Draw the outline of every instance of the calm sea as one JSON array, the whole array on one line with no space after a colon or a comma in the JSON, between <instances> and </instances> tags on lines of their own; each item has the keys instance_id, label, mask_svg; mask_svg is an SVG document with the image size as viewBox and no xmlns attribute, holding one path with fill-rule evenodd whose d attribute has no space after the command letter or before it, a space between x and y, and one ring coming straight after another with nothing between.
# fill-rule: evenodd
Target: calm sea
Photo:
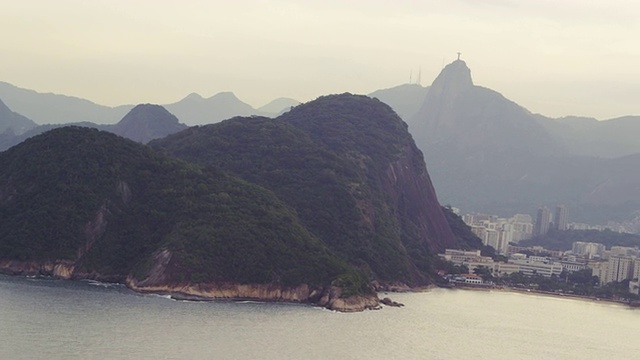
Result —
<instances>
[{"instance_id":1,"label":"calm sea","mask_svg":"<svg viewBox=\"0 0 640 360\"><path fill-rule=\"evenodd\" d=\"M95 283L0 276L0 359L348 359L640 359L640 311L618 305L514 293L452 290L435 290L423 293L390 294L393 299L404 303L407 307L351 314L338 313L303 305L238 302L192 302L176 301L159 296L135 294L122 287Z\"/></svg>"}]
</instances>

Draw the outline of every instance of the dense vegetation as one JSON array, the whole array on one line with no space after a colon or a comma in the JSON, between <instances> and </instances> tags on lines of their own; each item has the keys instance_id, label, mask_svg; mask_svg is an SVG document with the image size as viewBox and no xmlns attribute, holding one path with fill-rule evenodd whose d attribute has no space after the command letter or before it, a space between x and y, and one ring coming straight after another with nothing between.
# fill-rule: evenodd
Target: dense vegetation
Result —
<instances>
[{"instance_id":1,"label":"dense vegetation","mask_svg":"<svg viewBox=\"0 0 640 360\"><path fill-rule=\"evenodd\" d=\"M384 284L404 283L415 286L430 283L439 264L435 252L458 245L433 191L421 152L416 148L404 122L385 104L367 97L345 94L325 97L300 106L274 120L260 117L230 119L219 124L190 128L145 146L96 129L69 127L55 129L32 138L0 154L0 260L44 261L65 259L74 262L77 276L121 281L126 276L158 283L240 283L325 286L332 284L343 287L345 296L369 292L372 279ZM148 111L130 125L147 131L158 109L146 106L135 109ZM480 246L477 238L471 238L462 227L458 240L464 248ZM449 219L457 230L457 217Z\"/></svg>"},{"instance_id":2,"label":"dense vegetation","mask_svg":"<svg viewBox=\"0 0 640 360\"><path fill-rule=\"evenodd\" d=\"M151 142L151 146L188 161L219 169L271 190L286 203L295 209L304 226L344 260L366 272L374 279L385 281L426 282L432 273L432 256L425 241L418 234L417 225L407 221L407 207L396 207L382 187L380 176L392 161L399 159L412 141L405 125L389 107L376 100L346 94L321 98L311 103L299 106L276 119L259 118L236 118L217 124L194 128ZM424 167L421 156L420 163L411 165Z\"/></svg>"},{"instance_id":3,"label":"dense vegetation","mask_svg":"<svg viewBox=\"0 0 640 360\"><path fill-rule=\"evenodd\" d=\"M81 271L119 280L131 273L143 278L150 267L153 253L165 248L173 253L168 275L170 281L183 282L224 281L242 283L265 283L326 285L335 280L357 278L357 272L329 252L323 244L299 224L296 214L269 191L212 169L203 170L199 167L158 154L147 147L95 129L68 127L54 130L32 138L0 155L0 253L3 259L34 260L38 261L64 259L76 261ZM100 213L105 217L101 228ZM351 284L355 290L361 284Z\"/></svg>"},{"instance_id":4,"label":"dense vegetation","mask_svg":"<svg viewBox=\"0 0 640 360\"><path fill-rule=\"evenodd\" d=\"M613 246L620 246L635 247L640 246L640 235L614 232L610 230L599 231L595 230L566 230L562 231L551 229L548 233L542 236L538 236L528 240L521 241L518 245L525 246L532 246L537 245L542 246L548 249L563 250L571 250L573 242L591 242L604 244L609 249Z\"/></svg>"}]
</instances>

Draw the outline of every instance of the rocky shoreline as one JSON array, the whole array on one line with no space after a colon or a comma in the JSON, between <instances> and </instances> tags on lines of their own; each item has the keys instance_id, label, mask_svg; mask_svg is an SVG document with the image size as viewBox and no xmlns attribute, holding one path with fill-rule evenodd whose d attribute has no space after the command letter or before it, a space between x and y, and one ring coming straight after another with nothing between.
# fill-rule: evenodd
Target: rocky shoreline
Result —
<instances>
[{"instance_id":1,"label":"rocky shoreline","mask_svg":"<svg viewBox=\"0 0 640 360\"><path fill-rule=\"evenodd\" d=\"M311 289L307 284L302 284L296 287L284 287L273 284L235 284L231 283L221 284L208 283L198 284L173 284L143 285L131 278L127 278L125 285L132 290L143 293L150 293L168 295L180 299L204 301L227 300L242 301L251 300L255 301L305 303L311 304L342 312L358 312L366 310L375 310L381 308L381 303L376 294L366 296L358 295L347 297L342 297L342 289L337 287Z\"/></svg>"},{"instance_id":2,"label":"rocky shoreline","mask_svg":"<svg viewBox=\"0 0 640 360\"><path fill-rule=\"evenodd\" d=\"M71 261L48 261L44 262L5 260L0 260L0 272L5 274L19 276L44 276L58 279L81 280L92 280L117 283L122 283L133 291L141 293L168 295L174 298L179 299L198 301L214 301L219 300L277 302L305 303L322 307L339 312L360 312L366 310L376 310L381 308L383 304L375 293L370 295L358 295L343 297L342 289L337 287L323 288L310 288L306 283L295 287L285 287L275 284L215 284L211 283L197 284L165 284L159 283L155 284L141 283L130 277L124 280L100 276L100 274L82 274L75 271L75 264Z\"/></svg>"}]
</instances>

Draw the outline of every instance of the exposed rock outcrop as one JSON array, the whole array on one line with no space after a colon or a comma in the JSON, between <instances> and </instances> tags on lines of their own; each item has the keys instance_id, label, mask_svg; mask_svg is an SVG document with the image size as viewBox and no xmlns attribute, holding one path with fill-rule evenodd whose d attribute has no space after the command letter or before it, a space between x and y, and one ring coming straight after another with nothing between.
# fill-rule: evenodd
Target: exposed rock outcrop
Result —
<instances>
[{"instance_id":1,"label":"exposed rock outcrop","mask_svg":"<svg viewBox=\"0 0 640 360\"><path fill-rule=\"evenodd\" d=\"M12 275L33 276L49 276L62 279L70 279L74 276L75 265L72 261L62 260L40 262L36 261L1 260L0 261L0 272Z\"/></svg>"},{"instance_id":2,"label":"exposed rock outcrop","mask_svg":"<svg viewBox=\"0 0 640 360\"><path fill-rule=\"evenodd\" d=\"M387 306L396 307L402 307L405 305L403 304L392 300L388 297L386 297L379 301L381 303Z\"/></svg>"},{"instance_id":3,"label":"exposed rock outcrop","mask_svg":"<svg viewBox=\"0 0 640 360\"><path fill-rule=\"evenodd\" d=\"M328 309L343 312L355 312L380 308L380 301L375 293L367 296L357 295L342 298L342 289L337 287L312 289L306 283L295 287L285 287L274 284L219 284L209 283L193 284L189 283L181 284L162 284L164 277L156 276L155 278L138 281L131 277L126 278L125 285L133 291L144 293L165 294L182 299L206 301L221 300L250 300L270 302L284 302L307 303L324 307ZM0 273L24 276L48 276L60 279L87 279L108 281L108 278L95 273L78 273L72 261L63 260L38 262L34 261L0 260ZM159 267L170 260L170 252L164 251L157 255Z\"/></svg>"},{"instance_id":4,"label":"exposed rock outcrop","mask_svg":"<svg viewBox=\"0 0 640 360\"><path fill-rule=\"evenodd\" d=\"M273 302L285 302L308 303L326 307L327 309L344 312L354 312L380 308L380 302L375 294L367 296L356 295L344 298L342 294L342 289L335 287L328 289L311 289L306 283L295 287L285 287L274 284L217 284L211 283L189 284L172 284L143 285L130 276L126 281L127 287L138 292L165 294L184 299L197 300L251 300Z\"/></svg>"}]
</instances>

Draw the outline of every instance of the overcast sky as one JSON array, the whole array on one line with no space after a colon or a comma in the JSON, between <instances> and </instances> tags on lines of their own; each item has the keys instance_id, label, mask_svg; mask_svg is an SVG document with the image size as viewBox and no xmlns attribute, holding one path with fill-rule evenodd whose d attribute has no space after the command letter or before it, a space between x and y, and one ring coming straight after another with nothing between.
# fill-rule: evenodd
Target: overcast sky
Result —
<instances>
[{"instance_id":1,"label":"overcast sky","mask_svg":"<svg viewBox=\"0 0 640 360\"><path fill-rule=\"evenodd\" d=\"M194 91L206 97L222 91L230 91L256 108L280 96L307 101L324 94L345 92L366 93L408 82L412 70L414 81L420 67L422 85L429 85L445 64L455 60L458 50L471 70L475 84L493 89L532 111L550 116L581 115L605 119L622 115L640 114L640 1L632 0L333 0L312 1L252 0L244 1L100 0L0 0L0 80L25 88L82 97L104 105L175 102Z\"/></svg>"}]
</instances>

